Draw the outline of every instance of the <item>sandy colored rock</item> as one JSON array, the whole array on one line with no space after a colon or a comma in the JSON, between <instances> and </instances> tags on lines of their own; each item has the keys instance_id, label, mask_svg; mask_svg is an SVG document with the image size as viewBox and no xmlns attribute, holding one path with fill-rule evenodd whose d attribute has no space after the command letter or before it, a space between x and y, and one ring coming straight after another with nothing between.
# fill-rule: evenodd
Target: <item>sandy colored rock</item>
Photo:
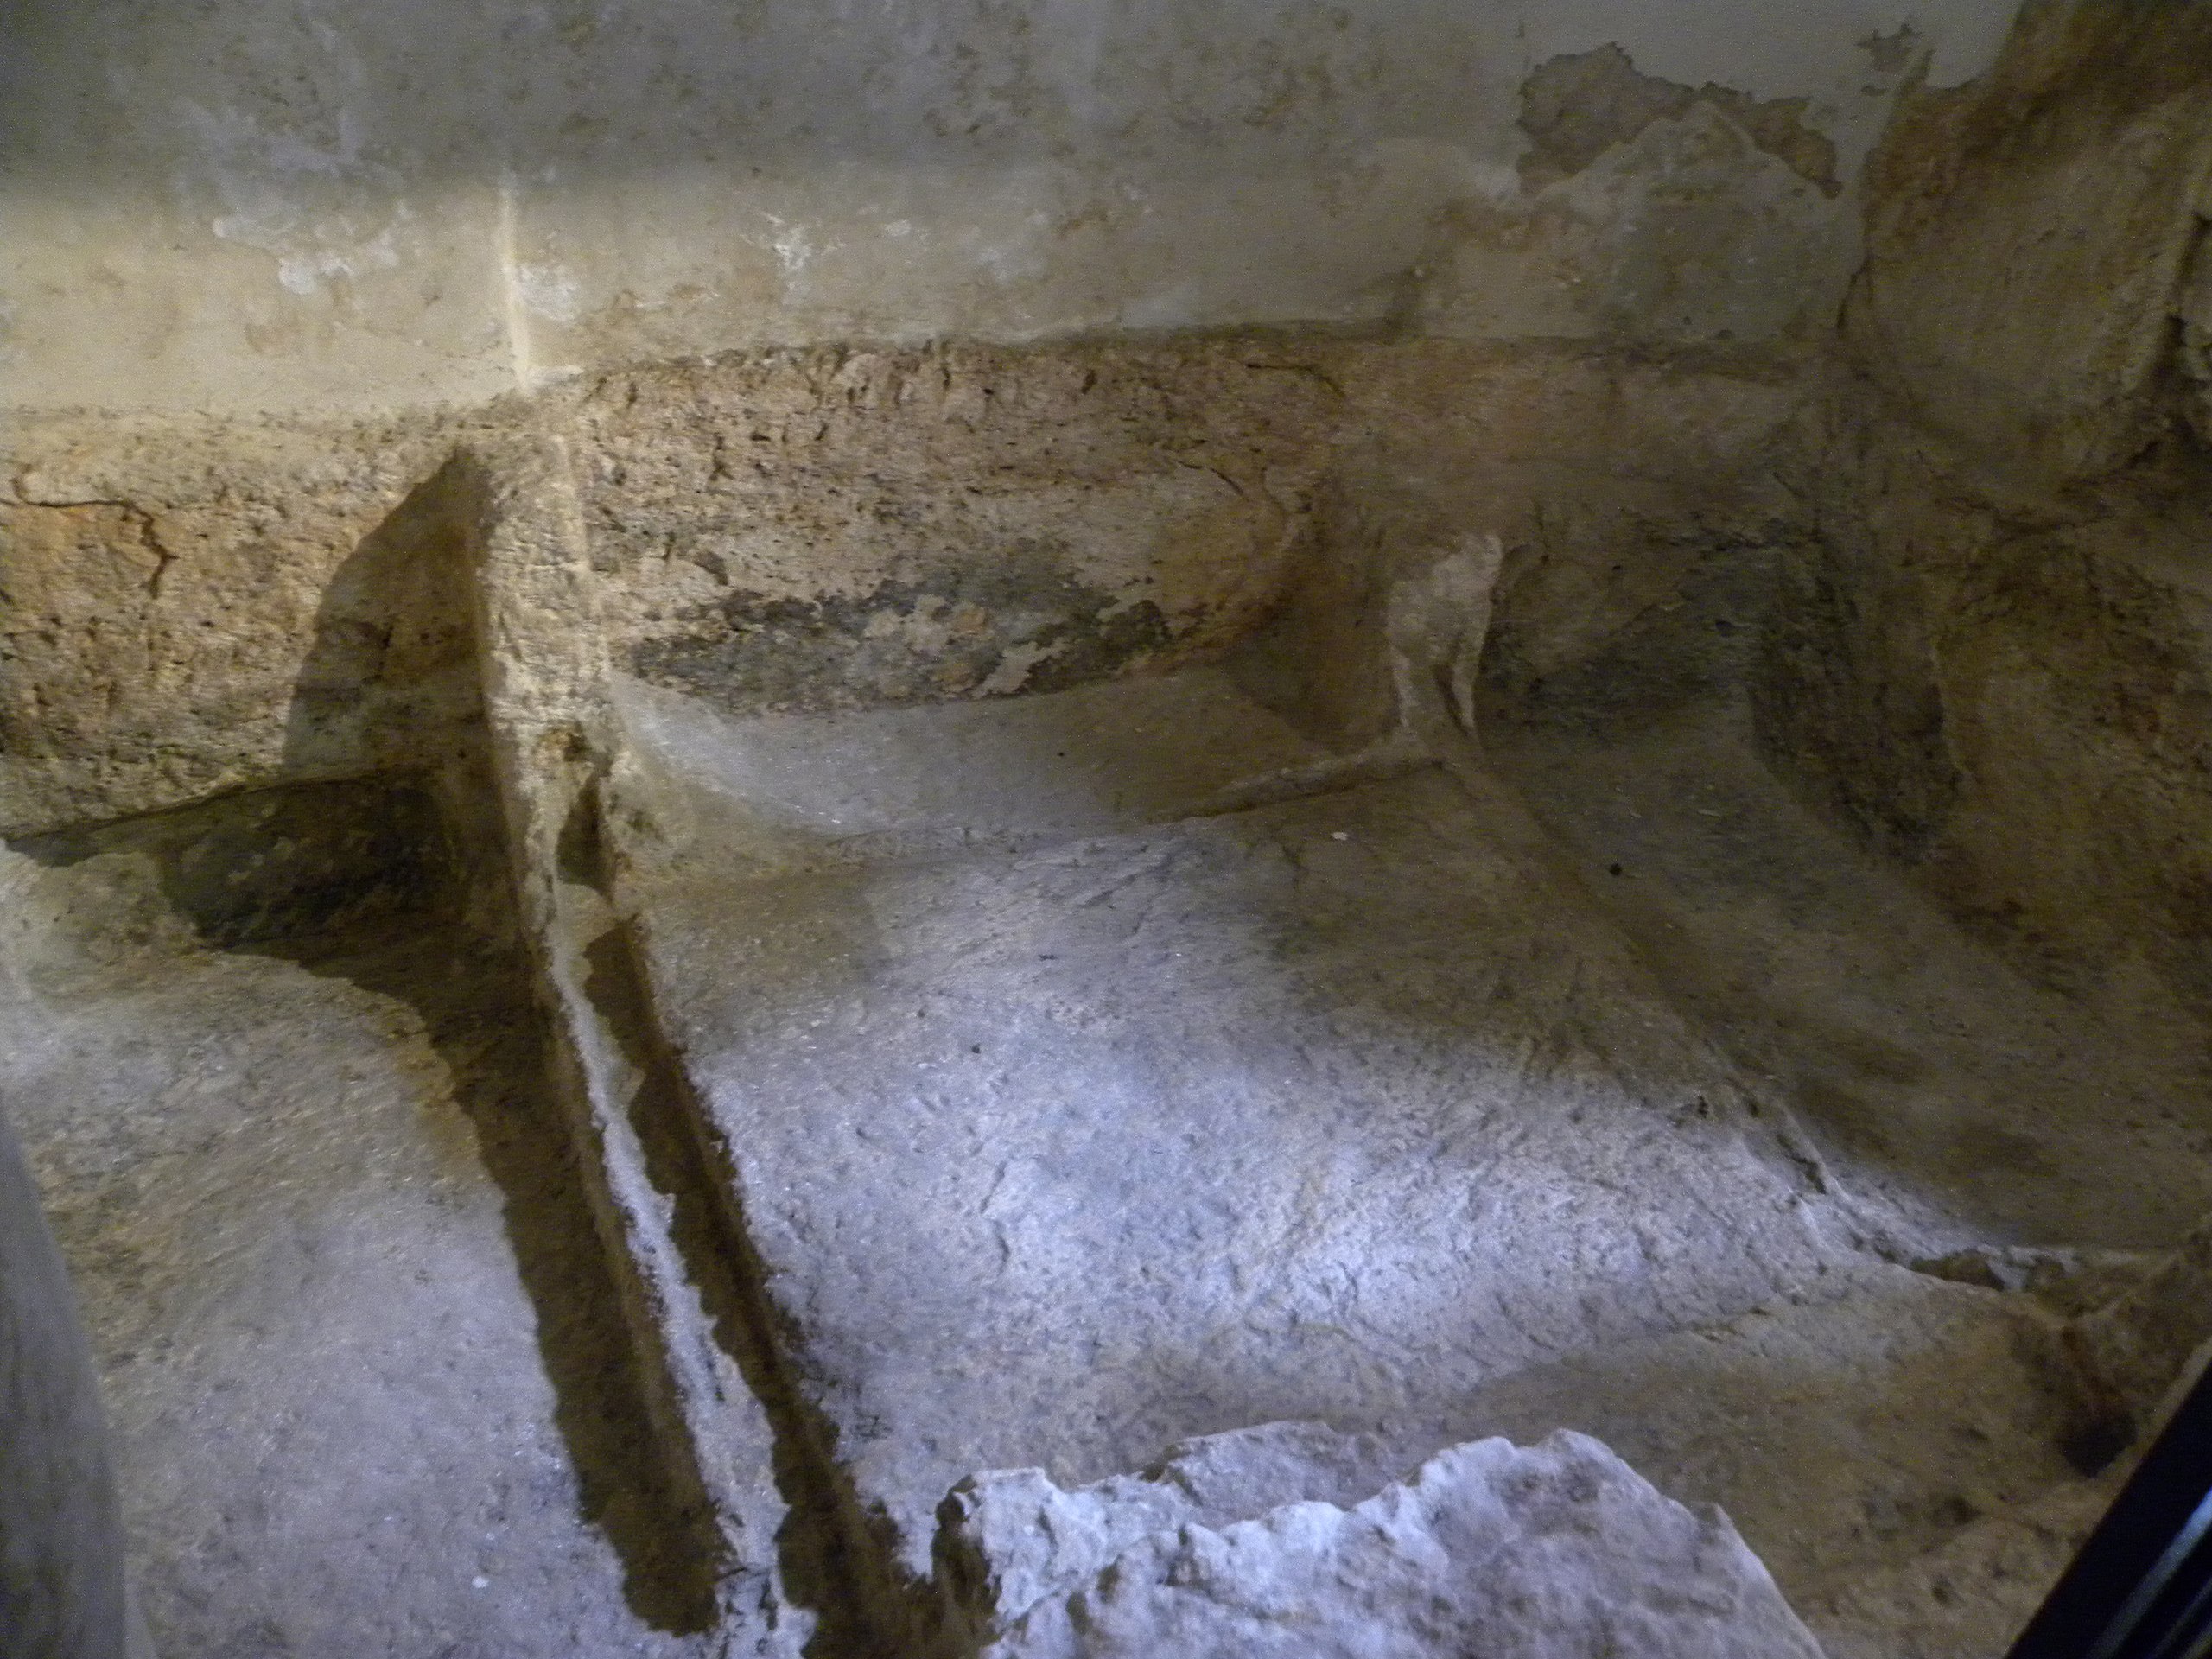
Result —
<instances>
[{"instance_id":1,"label":"sandy colored rock","mask_svg":"<svg viewBox=\"0 0 2212 1659\"><path fill-rule=\"evenodd\" d=\"M1872 167L1867 257L1849 307L1849 336L1870 368L1917 414L2017 480L2093 475L2126 460L2156 433L2160 373L2169 364L2211 165L2212 34L2191 10L2115 8L2072 0L2044 0L2024 8L2019 27L1992 73L1970 86L1910 99Z\"/></svg>"},{"instance_id":2,"label":"sandy colored rock","mask_svg":"<svg viewBox=\"0 0 2212 1659\"><path fill-rule=\"evenodd\" d=\"M453 442L437 423L327 428L185 420L151 429L66 421L41 427L11 454L0 507L0 643L10 663L0 694L0 825L13 833L111 818L284 779L347 777L449 751L481 705L467 619L466 561L438 470Z\"/></svg>"}]
</instances>

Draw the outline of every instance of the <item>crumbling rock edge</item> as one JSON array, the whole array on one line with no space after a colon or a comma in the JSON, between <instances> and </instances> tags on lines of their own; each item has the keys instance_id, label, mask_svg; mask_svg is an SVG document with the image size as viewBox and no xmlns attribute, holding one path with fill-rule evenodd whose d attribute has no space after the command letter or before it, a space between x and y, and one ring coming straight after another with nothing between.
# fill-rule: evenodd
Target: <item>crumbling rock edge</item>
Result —
<instances>
[{"instance_id":1,"label":"crumbling rock edge","mask_svg":"<svg viewBox=\"0 0 2212 1659\"><path fill-rule=\"evenodd\" d=\"M1388 1466L1373 1437L1340 1435L1319 1424L1276 1423L1183 1442L1156 1469L1065 1491L1039 1470L990 1471L960 1483L940 1510L938 1578L948 1600L947 1659L1137 1659L1137 1656L1438 1656L1478 1651L1497 1659L1560 1659L1599 1652L1653 1659L1817 1659L1821 1650L1721 1510L1686 1507L1662 1495L1598 1440L1563 1429L1528 1448L1496 1437L1452 1446L1357 1501Z\"/></svg>"}]
</instances>

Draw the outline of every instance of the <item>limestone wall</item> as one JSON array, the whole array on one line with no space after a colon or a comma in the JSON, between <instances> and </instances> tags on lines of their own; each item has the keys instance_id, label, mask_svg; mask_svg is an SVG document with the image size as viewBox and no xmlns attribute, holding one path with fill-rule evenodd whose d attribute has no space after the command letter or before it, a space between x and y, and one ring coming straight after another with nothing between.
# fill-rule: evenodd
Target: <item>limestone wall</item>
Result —
<instances>
[{"instance_id":1,"label":"limestone wall","mask_svg":"<svg viewBox=\"0 0 2212 1659\"><path fill-rule=\"evenodd\" d=\"M2142 7L2037 0L1992 73L1973 86L1912 98L1874 165L1868 257L1850 308L1850 338L1878 380L1908 409L2018 487L2094 475L2125 462L2158 435L2159 378L2174 372L2177 321L2206 310L2199 247L2212 186L2212 18L2194 7ZM2201 339L2188 367L2201 378Z\"/></svg>"},{"instance_id":2,"label":"limestone wall","mask_svg":"<svg viewBox=\"0 0 2212 1659\"><path fill-rule=\"evenodd\" d=\"M1847 340L1871 391L1840 404L1814 475L1819 531L1787 560L1763 709L1770 750L1782 764L2044 973L2164 979L2193 1004L2212 995L2212 472L2204 452L2207 180L2212 146L2212 29L2201 9L2089 3L2033 5L1995 70L1974 87L1916 99L1878 160L1868 261L1851 299Z\"/></svg>"},{"instance_id":3,"label":"limestone wall","mask_svg":"<svg viewBox=\"0 0 2212 1659\"><path fill-rule=\"evenodd\" d=\"M1621 0L1401 0L1363 7L1295 0L919 0L803 6L759 0L505 0L455 9L408 0L219 0L185 8L108 0L18 0L0 13L0 404L208 409L379 408L478 399L567 371L760 345L1043 335L1274 322L1407 323L1470 337L1745 341L1825 328L1857 260L1862 165L1904 85L1952 85L1984 67L2009 21L2013 0L1825 0L1653 6Z\"/></svg>"},{"instance_id":4,"label":"limestone wall","mask_svg":"<svg viewBox=\"0 0 2212 1659\"><path fill-rule=\"evenodd\" d=\"M1209 658L1272 629L1282 700L1355 725L1381 664L1361 644L1376 573L1488 533L1510 545L1509 646L1537 673L1636 616L1713 524L1777 511L1765 468L1795 437L1814 391L1806 364L1714 356L1657 359L1563 346L1246 334L1156 342L775 353L620 372L451 418L90 417L26 423L0 460L0 640L17 670L0 680L0 834L22 835L168 807L252 785L438 766L467 751L480 713L467 615L479 491L463 459L532 433L562 447L582 503L596 587L555 626L592 639L620 670L746 708L1002 695Z\"/></svg>"},{"instance_id":5,"label":"limestone wall","mask_svg":"<svg viewBox=\"0 0 2212 1659\"><path fill-rule=\"evenodd\" d=\"M119 817L283 777L336 779L426 757L442 731L473 718L479 692L466 625L466 557L435 478L455 440L432 423L400 429L373 422L311 424L203 419L143 424L100 418L26 424L12 435L0 508L0 829L8 832Z\"/></svg>"}]
</instances>

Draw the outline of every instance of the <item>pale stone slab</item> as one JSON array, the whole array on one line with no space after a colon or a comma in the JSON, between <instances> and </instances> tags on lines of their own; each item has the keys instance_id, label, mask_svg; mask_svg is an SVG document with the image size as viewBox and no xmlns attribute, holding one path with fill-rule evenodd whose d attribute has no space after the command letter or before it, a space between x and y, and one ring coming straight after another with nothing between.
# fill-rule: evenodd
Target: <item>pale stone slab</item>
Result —
<instances>
[{"instance_id":1,"label":"pale stone slab","mask_svg":"<svg viewBox=\"0 0 2212 1659\"><path fill-rule=\"evenodd\" d=\"M1450 1448L1362 1502L1345 1503L1336 1491L1372 1463L1372 1447L1311 1425L1273 1425L1191 1443L1153 1474L1064 1492L1035 1470L987 1474L963 1484L947 1503L941 1556L988 1567L969 1582L976 1630L987 1659L1440 1659L1475 1653L1490 1659L1817 1659L1821 1650L1724 1513L1710 1505L1693 1510L1663 1496L1598 1440L1564 1430L1527 1449L1496 1437ZM1248 1519L1224 1519L1240 1503L1255 1508Z\"/></svg>"}]
</instances>

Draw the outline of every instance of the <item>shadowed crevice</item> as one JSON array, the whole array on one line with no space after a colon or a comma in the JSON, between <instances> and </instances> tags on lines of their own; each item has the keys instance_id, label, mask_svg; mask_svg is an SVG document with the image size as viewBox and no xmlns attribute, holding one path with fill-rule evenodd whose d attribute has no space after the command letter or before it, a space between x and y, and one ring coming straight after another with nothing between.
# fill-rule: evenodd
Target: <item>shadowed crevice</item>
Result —
<instances>
[{"instance_id":1,"label":"shadowed crevice","mask_svg":"<svg viewBox=\"0 0 2212 1659\"><path fill-rule=\"evenodd\" d=\"M14 841L13 849L53 868L116 855L143 865L177 916L207 947L281 959L411 1007L448 1073L453 1102L470 1122L484 1169L500 1191L504 1230L533 1314L539 1360L554 1396L553 1421L574 1470L582 1519L604 1533L622 1567L626 1600L640 1620L672 1633L714 1629L721 1540L702 1494L685 1491L653 1437L640 1362L611 1262L601 1243L573 1141L555 1109L548 1040L517 948L506 885L471 855L486 839L486 826L453 823L456 812L489 810L475 798L489 777L461 760L435 774L385 775L245 791L159 813Z\"/></svg>"},{"instance_id":2,"label":"shadowed crevice","mask_svg":"<svg viewBox=\"0 0 2212 1659\"><path fill-rule=\"evenodd\" d=\"M669 1230L698 1293L715 1338L763 1408L773 1434L773 1478L788 1510L776 1542L785 1594L819 1621L807 1651L811 1659L887 1659L909 1653L931 1624L928 1590L898 1567L890 1521L868 1510L835 1454L836 1427L809 1398L788 1357L795 1346L766 1287L767 1272L745 1224L739 1173L654 1014L646 969L632 925L618 922L588 948L586 995L639 1077L628 1108L652 1186L670 1202ZM605 878L598 811L588 796L564 827L560 846L564 873Z\"/></svg>"}]
</instances>

